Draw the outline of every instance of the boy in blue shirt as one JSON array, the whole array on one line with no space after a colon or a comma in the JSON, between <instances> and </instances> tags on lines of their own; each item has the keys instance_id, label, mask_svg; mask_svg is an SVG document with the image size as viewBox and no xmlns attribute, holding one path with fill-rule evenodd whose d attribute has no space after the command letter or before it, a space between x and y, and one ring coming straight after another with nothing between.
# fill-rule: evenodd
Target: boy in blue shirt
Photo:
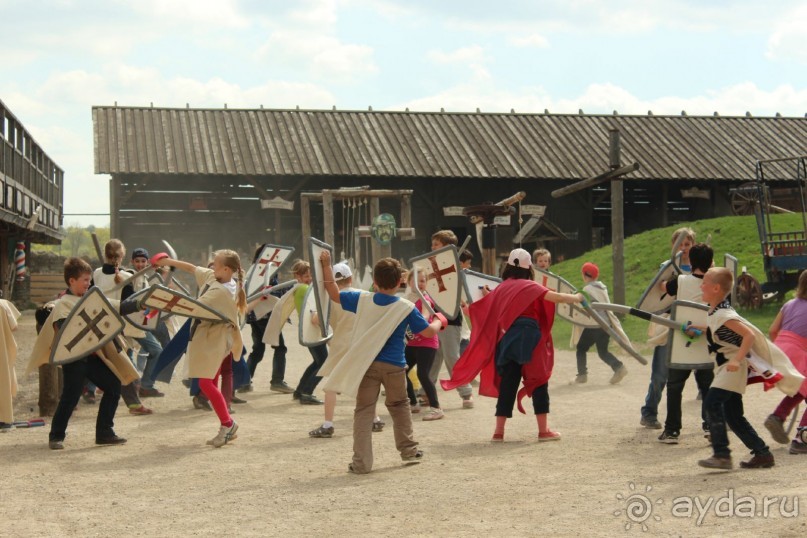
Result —
<instances>
[{"instance_id":1,"label":"boy in blue shirt","mask_svg":"<svg viewBox=\"0 0 807 538\"><path fill-rule=\"evenodd\" d=\"M325 388L356 397L356 406L354 412L354 455L348 471L357 474L368 474L373 467L372 430L380 388L384 387L386 394L385 404L392 420L396 446L404 463L417 463L422 460L423 454L414 438L406 381L405 334L407 328L426 337L434 336L445 324L445 318L438 317L429 323L411 302L396 296L402 272L399 262L391 258L385 258L377 262L373 270L373 279L376 293L361 291L339 291L334 279L329 252L324 250L320 259L325 288L332 301L340 304L344 310L356 314L351 346L340 363L330 372Z\"/></svg>"}]
</instances>

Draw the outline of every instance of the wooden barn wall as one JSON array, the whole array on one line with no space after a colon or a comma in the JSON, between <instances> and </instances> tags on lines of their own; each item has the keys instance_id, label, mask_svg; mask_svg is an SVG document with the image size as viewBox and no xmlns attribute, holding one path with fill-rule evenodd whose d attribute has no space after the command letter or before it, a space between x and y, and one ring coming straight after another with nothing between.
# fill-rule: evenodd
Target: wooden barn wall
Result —
<instances>
[{"instance_id":1,"label":"wooden barn wall","mask_svg":"<svg viewBox=\"0 0 807 538\"><path fill-rule=\"evenodd\" d=\"M501 200L523 190L527 193L524 204L547 205L546 218L571 236L569 240L555 241L547 245L557 259L574 257L590 249L610 242L610 197L604 188L590 189L558 199L551 198L551 192L569 182L556 180L498 180L383 178L330 177L286 178L255 178L272 196L288 197L289 192L294 192L295 210L261 209L256 190L246 179L227 176L113 176L111 183L112 233L123 240L129 249L142 246L153 252L162 251L161 238L170 241L181 256L197 263L202 263L209 249L232 248L251 258L255 243L268 242L292 245L302 254L303 242L301 227L299 193L366 185L375 189L412 189L412 221L417 233L415 241L394 241L392 253L395 257L407 259L428 249L432 232L449 227L462 239L475 231L466 217L444 217L442 207L477 205ZM626 181L625 231L628 235L659 226L676 224L727 213L727 183ZM511 227L499 227L496 246L501 253L513 247L511 239L518 230L515 217ZM344 227L345 210L338 201L334 210L337 254L346 247L340 232ZM322 204L311 201L312 236L323 237ZM694 187L709 190L711 200L682 199L680 189ZM400 201L392 199L381 199L381 211L391 213L400 223ZM369 240L363 240L362 250L369 251ZM533 242L522 245L531 251L537 245ZM473 239L472 249L478 257L478 246ZM662 210L665 195L668 207Z\"/></svg>"}]
</instances>

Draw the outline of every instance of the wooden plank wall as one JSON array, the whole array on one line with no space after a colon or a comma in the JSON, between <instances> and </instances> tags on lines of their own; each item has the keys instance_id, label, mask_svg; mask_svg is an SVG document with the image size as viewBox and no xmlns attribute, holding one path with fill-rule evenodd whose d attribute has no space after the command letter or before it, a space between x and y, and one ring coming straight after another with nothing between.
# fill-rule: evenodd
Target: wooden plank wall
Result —
<instances>
[{"instance_id":1,"label":"wooden plank wall","mask_svg":"<svg viewBox=\"0 0 807 538\"><path fill-rule=\"evenodd\" d=\"M63 291L66 287L63 274L57 273L31 274L30 296L30 300L37 305L42 304L56 298L57 294Z\"/></svg>"}]
</instances>

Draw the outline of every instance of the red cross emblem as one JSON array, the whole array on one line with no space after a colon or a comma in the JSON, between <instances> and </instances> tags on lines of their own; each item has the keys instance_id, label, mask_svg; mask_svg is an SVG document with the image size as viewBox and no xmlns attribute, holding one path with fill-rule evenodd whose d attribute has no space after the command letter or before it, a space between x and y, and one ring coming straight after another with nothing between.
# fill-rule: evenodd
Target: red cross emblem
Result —
<instances>
[{"instance_id":1,"label":"red cross emblem","mask_svg":"<svg viewBox=\"0 0 807 538\"><path fill-rule=\"evenodd\" d=\"M279 266L280 265L279 261L276 261L277 257L280 252L280 248L276 248L273 254L268 258L262 258L258 261L258 265L262 265L261 273L260 271L259 276L263 277L269 264L272 263Z\"/></svg>"},{"instance_id":2,"label":"red cross emblem","mask_svg":"<svg viewBox=\"0 0 807 538\"><path fill-rule=\"evenodd\" d=\"M435 279L437 281L439 293L447 290L443 281L443 276L452 273L456 273L456 267L453 265L444 269L440 269L435 256L430 256L428 259L430 263L432 271L428 276L427 280Z\"/></svg>"},{"instance_id":3,"label":"red cross emblem","mask_svg":"<svg viewBox=\"0 0 807 538\"><path fill-rule=\"evenodd\" d=\"M192 311L195 309L177 304L184 298L180 296L172 296L170 300L164 299L155 295L150 296L150 300L154 300L159 301L165 304L165 306L159 309L168 312L172 312L174 307L183 309L187 311Z\"/></svg>"}]
</instances>

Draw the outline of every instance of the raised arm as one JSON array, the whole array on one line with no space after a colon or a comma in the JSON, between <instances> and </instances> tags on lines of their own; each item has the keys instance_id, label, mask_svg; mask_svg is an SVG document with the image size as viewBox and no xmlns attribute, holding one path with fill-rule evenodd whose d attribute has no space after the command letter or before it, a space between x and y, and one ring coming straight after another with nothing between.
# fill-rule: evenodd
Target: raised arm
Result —
<instances>
[{"instance_id":1,"label":"raised arm","mask_svg":"<svg viewBox=\"0 0 807 538\"><path fill-rule=\"evenodd\" d=\"M193 264L186 262L169 258L162 258L154 262L154 266L163 267L161 266L173 267L182 271L192 274L194 274L197 267Z\"/></svg>"},{"instance_id":2,"label":"raised arm","mask_svg":"<svg viewBox=\"0 0 807 538\"><path fill-rule=\"evenodd\" d=\"M560 293L552 291L548 291L544 296L545 300L555 303L581 303L584 301L584 297L581 293L573 294Z\"/></svg>"},{"instance_id":3,"label":"raised arm","mask_svg":"<svg viewBox=\"0 0 807 538\"><path fill-rule=\"evenodd\" d=\"M332 301L338 304L341 304L338 287L335 282L332 270L330 254L328 250L323 250L320 257L320 262L322 267L323 283L326 291Z\"/></svg>"}]
</instances>

